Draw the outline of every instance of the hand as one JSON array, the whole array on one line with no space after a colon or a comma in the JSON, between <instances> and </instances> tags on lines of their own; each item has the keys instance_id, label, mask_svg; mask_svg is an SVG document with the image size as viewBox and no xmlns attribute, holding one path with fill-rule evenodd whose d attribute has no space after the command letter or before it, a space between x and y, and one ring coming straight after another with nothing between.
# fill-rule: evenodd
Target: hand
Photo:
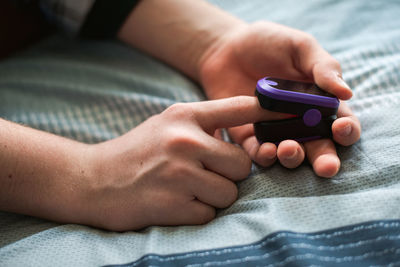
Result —
<instances>
[{"instance_id":1,"label":"hand","mask_svg":"<svg viewBox=\"0 0 400 267\"><path fill-rule=\"evenodd\" d=\"M200 80L209 99L215 99L240 95L254 95L255 86L258 79L267 76L294 80L315 82L323 89L335 95L342 100L350 99L353 93L343 80L340 65L337 61L324 50L313 37L303 32L280 25L266 22L258 22L251 25L243 25L228 32L217 40L205 53L200 62ZM313 167L316 174L323 177L332 177L339 171L340 163L333 141L325 139L308 142L303 145L291 140L281 142L278 147L271 143L265 143L260 146L255 138L252 124L228 129L234 141L242 146L254 161L263 166L271 166L278 158L282 165L288 168L294 168L301 164L306 155ZM345 103L341 102L338 113L338 118L332 126L333 138L337 143L344 145L350 145L354 143L360 138L361 128L359 121Z\"/></svg>"},{"instance_id":2,"label":"hand","mask_svg":"<svg viewBox=\"0 0 400 267\"><path fill-rule=\"evenodd\" d=\"M259 107L257 99L253 97L242 96L220 100L173 105L162 113L152 117L126 134L113 140L95 145L91 148L93 157L90 165L94 166L88 188L83 192L79 214L85 214L80 223L118 231L138 229L151 225L167 225L200 224L207 222L215 216L215 208L224 208L230 205L237 199L237 189L235 182L246 178L251 168L251 161L246 152L239 147L213 137L217 129L235 126L279 116L275 113L263 110Z\"/></svg>"}]
</instances>

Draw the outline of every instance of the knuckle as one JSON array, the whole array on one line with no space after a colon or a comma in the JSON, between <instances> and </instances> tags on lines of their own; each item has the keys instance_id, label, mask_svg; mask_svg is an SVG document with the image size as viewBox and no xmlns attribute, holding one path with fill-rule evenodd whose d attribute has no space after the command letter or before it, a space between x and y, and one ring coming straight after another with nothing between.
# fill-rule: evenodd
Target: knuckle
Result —
<instances>
[{"instance_id":1,"label":"knuckle","mask_svg":"<svg viewBox=\"0 0 400 267\"><path fill-rule=\"evenodd\" d=\"M235 173L235 177L232 177L236 180L240 180L244 179L250 174L252 166L252 161L250 157L245 151L241 151L239 155L239 156L236 157L236 161L235 165L237 166L237 170Z\"/></svg>"},{"instance_id":2,"label":"knuckle","mask_svg":"<svg viewBox=\"0 0 400 267\"><path fill-rule=\"evenodd\" d=\"M178 184L183 182L187 177L191 177L192 173L191 169L188 165L183 162L176 160L172 161L171 161L164 163L167 165L160 173L160 181L162 181L162 183L169 184Z\"/></svg>"},{"instance_id":3,"label":"knuckle","mask_svg":"<svg viewBox=\"0 0 400 267\"><path fill-rule=\"evenodd\" d=\"M176 161L169 165L171 166L168 168L169 176L174 178L179 177L190 177L192 174L191 168L186 164L184 162L178 161L180 162Z\"/></svg>"},{"instance_id":4,"label":"knuckle","mask_svg":"<svg viewBox=\"0 0 400 267\"><path fill-rule=\"evenodd\" d=\"M330 67L335 70L337 70L337 72L340 78L341 76L342 78L342 68L339 61L336 59L332 57L331 56L331 61L329 63Z\"/></svg>"},{"instance_id":5,"label":"knuckle","mask_svg":"<svg viewBox=\"0 0 400 267\"><path fill-rule=\"evenodd\" d=\"M328 66L330 70L335 70L336 74L339 77L343 76L342 75L341 65L340 62L333 57L329 55L323 61L319 61L316 63L314 68L319 77L323 77L324 80L328 80L333 77L331 77L331 73L325 70Z\"/></svg>"},{"instance_id":6,"label":"knuckle","mask_svg":"<svg viewBox=\"0 0 400 267\"><path fill-rule=\"evenodd\" d=\"M303 32L298 32L300 33L298 38L294 38L293 41L294 48L300 51L308 51L312 48L318 43L314 36L311 35L311 34Z\"/></svg>"},{"instance_id":7,"label":"knuckle","mask_svg":"<svg viewBox=\"0 0 400 267\"><path fill-rule=\"evenodd\" d=\"M236 96L229 98L229 102L228 100L227 104L229 106L229 110L235 110L235 113L239 115L241 114L245 115L244 114L248 113L249 109L249 96Z\"/></svg>"},{"instance_id":8,"label":"knuckle","mask_svg":"<svg viewBox=\"0 0 400 267\"><path fill-rule=\"evenodd\" d=\"M229 206L234 203L237 199L238 195L238 190L237 186L233 183L229 183L231 184L228 186L226 186L225 191L226 189L224 196L224 203L221 207L221 208L225 208Z\"/></svg>"},{"instance_id":9,"label":"knuckle","mask_svg":"<svg viewBox=\"0 0 400 267\"><path fill-rule=\"evenodd\" d=\"M301 37L299 38L299 42L305 45L313 45L317 43L318 43L318 42L314 36L310 34L305 32L301 32Z\"/></svg>"},{"instance_id":10,"label":"knuckle","mask_svg":"<svg viewBox=\"0 0 400 267\"><path fill-rule=\"evenodd\" d=\"M162 141L162 145L167 151L176 152L187 152L197 148L201 148L202 144L200 140L194 136L194 133L191 133L188 129L184 128L177 128L171 127L165 132L164 136L164 140Z\"/></svg>"},{"instance_id":11,"label":"knuckle","mask_svg":"<svg viewBox=\"0 0 400 267\"><path fill-rule=\"evenodd\" d=\"M244 178L248 176L250 174L252 166L252 161L249 155L248 156L247 154L242 157L243 161L242 159L243 176Z\"/></svg>"},{"instance_id":12,"label":"knuckle","mask_svg":"<svg viewBox=\"0 0 400 267\"><path fill-rule=\"evenodd\" d=\"M216 211L215 208L211 207L206 207L202 209L200 209L197 213L197 223L200 224L205 224L209 222L214 219L216 215Z\"/></svg>"},{"instance_id":13,"label":"knuckle","mask_svg":"<svg viewBox=\"0 0 400 267\"><path fill-rule=\"evenodd\" d=\"M341 70L341 66L340 62L336 59L332 57L331 57L330 61L330 65L335 69Z\"/></svg>"},{"instance_id":14,"label":"knuckle","mask_svg":"<svg viewBox=\"0 0 400 267\"><path fill-rule=\"evenodd\" d=\"M263 30L268 27L268 22L264 20L260 20L256 21L250 24L251 28L253 28L257 31L261 29L262 30Z\"/></svg>"},{"instance_id":15,"label":"knuckle","mask_svg":"<svg viewBox=\"0 0 400 267\"><path fill-rule=\"evenodd\" d=\"M170 106L163 112L165 115L173 117L175 119L184 119L193 117L194 111L193 112L193 107L187 103L176 103Z\"/></svg>"},{"instance_id":16,"label":"knuckle","mask_svg":"<svg viewBox=\"0 0 400 267\"><path fill-rule=\"evenodd\" d=\"M280 31L285 30L292 30L292 29L286 26L273 22L263 19L262 19L250 23L249 25L250 30L259 35L261 31L262 32L268 31L267 32L271 31L271 26L272 26L278 30Z\"/></svg>"}]
</instances>

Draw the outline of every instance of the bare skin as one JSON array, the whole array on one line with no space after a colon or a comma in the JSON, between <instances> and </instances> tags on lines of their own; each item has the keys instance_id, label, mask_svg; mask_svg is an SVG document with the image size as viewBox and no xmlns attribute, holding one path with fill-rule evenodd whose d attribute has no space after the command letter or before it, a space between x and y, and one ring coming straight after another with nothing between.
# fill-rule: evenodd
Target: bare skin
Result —
<instances>
[{"instance_id":1,"label":"bare skin","mask_svg":"<svg viewBox=\"0 0 400 267\"><path fill-rule=\"evenodd\" d=\"M237 199L237 188L234 182L244 179L250 173L251 159L245 151L238 147L214 137L216 129L241 125L249 122L279 118L278 114L262 110L255 97L240 96L221 100L173 105L159 115L154 116L124 135L112 140L93 145L84 144L8 122L0 119L0 146L2 150L0 161L1 174L0 179L0 209L8 211L31 215L65 223L78 223L118 231L138 229L151 225L201 224L210 221L215 215L215 208L224 208L229 206Z\"/></svg>"},{"instance_id":2,"label":"bare skin","mask_svg":"<svg viewBox=\"0 0 400 267\"><path fill-rule=\"evenodd\" d=\"M303 32L270 22L259 22L248 24L202 1L196 2L197 6L190 2L182 0L167 1L149 0L142 3L133 12L119 32L120 39L147 52L155 57L167 62L199 82L203 87L209 99L216 99L241 95L253 95L256 81L265 76L284 78L294 80L315 82L322 88L343 100L348 100L353 94L343 79L340 64L320 46L313 37ZM322 177L332 177L339 171L340 163L332 140L319 140L302 145L294 141L284 141L278 147L270 143L259 145L255 138L252 125L249 124L229 130L233 140L242 146L254 161L263 166L269 166L277 160L285 167L294 168L300 165L306 157L310 160L316 174ZM333 126L334 140L343 145L351 145L360 138L361 128L358 120L343 101L339 111L339 118ZM156 4L159 8L150 8ZM171 13L171 17L164 16Z\"/></svg>"},{"instance_id":3,"label":"bare skin","mask_svg":"<svg viewBox=\"0 0 400 267\"><path fill-rule=\"evenodd\" d=\"M321 140L300 144L291 140L284 141L277 147L273 144L257 145L251 123L263 120L283 119L288 115L265 111L260 108L256 98L252 96L256 80L266 75L298 80L314 81L323 88L344 100L351 98L351 92L341 78L340 65L309 34L268 22L260 22L250 25L203 1L169 0L148 0L139 2L117 34L121 40L173 66L201 84L211 101L174 105L158 115L154 116L121 137L94 145L84 144L19 125L0 119L0 210L36 216L64 223L79 223L116 231L134 230L153 225L203 224L215 217L215 208L225 208L232 204L237 197L236 181L242 180L250 173L251 159L264 166L269 166L277 160L285 167L296 168L307 156L317 175L329 178L339 171L340 163L332 140ZM361 130L359 122L343 101L338 112L339 119L332 125L333 138L338 144L351 145L359 139ZM229 128L232 137L241 147L224 142L215 136L219 128Z\"/></svg>"},{"instance_id":4,"label":"bare skin","mask_svg":"<svg viewBox=\"0 0 400 267\"><path fill-rule=\"evenodd\" d=\"M264 22L259 22L238 30L227 37L202 60L201 78L208 97L214 99L226 97L233 95L254 95L254 81L266 76L278 77L294 80L315 82L322 88L334 94L341 99L346 101L353 95L342 79L340 64L321 47L314 38L302 32L272 23ZM251 124L231 129L230 133L235 141L243 146L253 160L263 166L268 166L279 160L282 165L288 168L294 168L300 165L306 156L312 165L316 174L323 177L332 177L339 171L340 163L333 141L328 139L308 142L303 145L291 140L280 143L278 147L271 143L266 143L260 146L254 136L253 128ZM361 128L359 121L343 101L339 106L338 118L332 126L333 138L338 144L349 145L354 143L360 138Z\"/></svg>"}]
</instances>

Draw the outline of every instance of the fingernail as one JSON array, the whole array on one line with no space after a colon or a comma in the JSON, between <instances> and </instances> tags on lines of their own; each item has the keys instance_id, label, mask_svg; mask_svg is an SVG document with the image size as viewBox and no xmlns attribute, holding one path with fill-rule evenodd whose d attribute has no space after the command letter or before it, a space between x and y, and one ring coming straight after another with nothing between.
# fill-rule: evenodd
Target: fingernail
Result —
<instances>
[{"instance_id":1,"label":"fingernail","mask_svg":"<svg viewBox=\"0 0 400 267\"><path fill-rule=\"evenodd\" d=\"M270 160L274 159L276 156L277 155L270 153L272 154L266 154L265 157Z\"/></svg>"},{"instance_id":2,"label":"fingernail","mask_svg":"<svg viewBox=\"0 0 400 267\"><path fill-rule=\"evenodd\" d=\"M267 150L263 150L269 152L265 154L265 158L269 159L270 160L274 159L276 156L276 150L277 149L270 147L274 145L270 144L266 143L265 145L264 143L264 148Z\"/></svg>"},{"instance_id":3,"label":"fingernail","mask_svg":"<svg viewBox=\"0 0 400 267\"><path fill-rule=\"evenodd\" d=\"M338 131L339 135L344 136L349 136L352 130L352 128L350 124L347 125Z\"/></svg>"},{"instance_id":4,"label":"fingernail","mask_svg":"<svg viewBox=\"0 0 400 267\"><path fill-rule=\"evenodd\" d=\"M344 80L340 75L337 75L337 78L339 79L337 79L341 86L346 88L347 89L351 91L351 88L350 87Z\"/></svg>"},{"instance_id":5,"label":"fingernail","mask_svg":"<svg viewBox=\"0 0 400 267\"><path fill-rule=\"evenodd\" d=\"M292 159L296 157L297 155L297 149L291 154L284 157L287 159Z\"/></svg>"}]
</instances>

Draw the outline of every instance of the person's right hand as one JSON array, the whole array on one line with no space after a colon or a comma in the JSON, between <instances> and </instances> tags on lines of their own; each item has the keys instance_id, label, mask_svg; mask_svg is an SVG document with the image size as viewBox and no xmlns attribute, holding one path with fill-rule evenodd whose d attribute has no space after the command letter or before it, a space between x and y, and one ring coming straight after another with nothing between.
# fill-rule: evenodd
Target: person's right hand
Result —
<instances>
[{"instance_id":1,"label":"person's right hand","mask_svg":"<svg viewBox=\"0 0 400 267\"><path fill-rule=\"evenodd\" d=\"M213 136L217 129L231 127L268 119L272 117L281 119L288 115L263 110L255 97L241 96L226 99L173 105L160 114L152 117L123 136L91 146L92 163L95 167L91 174L87 189L83 194L82 205L79 212L82 216L81 223L112 230L121 231L138 229L152 225L185 225L206 223L215 217L215 208L224 208L229 206L237 199L237 189L235 182L247 177L251 168L251 161L247 153L238 146L225 142Z\"/></svg>"}]
</instances>

